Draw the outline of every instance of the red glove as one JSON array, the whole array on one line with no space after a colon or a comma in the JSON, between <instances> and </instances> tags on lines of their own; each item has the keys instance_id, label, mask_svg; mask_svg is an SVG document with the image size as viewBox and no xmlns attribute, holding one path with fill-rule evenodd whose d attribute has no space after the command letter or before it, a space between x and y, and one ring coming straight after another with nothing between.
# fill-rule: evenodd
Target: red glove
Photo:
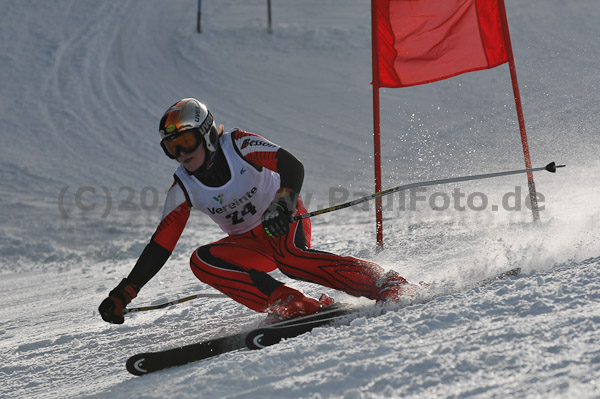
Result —
<instances>
[{"instance_id":1,"label":"red glove","mask_svg":"<svg viewBox=\"0 0 600 399\"><path fill-rule=\"evenodd\" d=\"M110 323L117 324L124 324L123 310L137 295L140 289L137 285L130 283L126 278L121 281L117 287L110 292L108 297L102 302L98 309L103 319L104 320Z\"/></svg>"}]
</instances>

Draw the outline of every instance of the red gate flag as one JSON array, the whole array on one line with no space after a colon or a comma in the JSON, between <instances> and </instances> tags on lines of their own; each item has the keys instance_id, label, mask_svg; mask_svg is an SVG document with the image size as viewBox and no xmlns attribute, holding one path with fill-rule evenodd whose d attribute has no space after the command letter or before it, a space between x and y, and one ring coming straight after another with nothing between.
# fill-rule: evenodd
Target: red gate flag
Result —
<instances>
[{"instance_id":1,"label":"red gate flag","mask_svg":"<svg viewBox=\"0 0 600 399\"><path fill-rule=\"evenodd\" d=\"M377 58L378 82L374 82L380 87L404 87L428 83L452 77L463 73L495 67L508 61L508 54L499 7L498 0L376 0L375 20L376 30L375 42Z\"/></svg>"}]
</instances>

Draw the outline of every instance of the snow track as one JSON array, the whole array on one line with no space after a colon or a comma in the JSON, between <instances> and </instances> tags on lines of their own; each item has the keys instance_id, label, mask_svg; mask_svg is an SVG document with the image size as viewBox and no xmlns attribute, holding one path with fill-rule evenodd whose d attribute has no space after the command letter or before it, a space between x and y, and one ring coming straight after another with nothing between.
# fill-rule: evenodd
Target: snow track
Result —
<instances>
[{"instance_id":1,"label":"snow track","mask_svg":"<svg viewBox=\"0 0 600 399\"><path fill-rule=\"evenodd\" d=\"M600 9L597 0L506 0L534 167L554 161L568 165L556 174L536 174L537 190L545 196L541 222L533 225L528 209L505 210L503 196L527 187L523 176L430 188L413 207L397 193L385 213L386 252L375 252L372 204L313 218L313 246L318 249L366 258L398 271L410 279L451 283L454 289L437 299L373 319L359 318L349 326L323 328L258 352L241 351L142 378L131 377L124 368L127 357L140 351L162 349L229 333L258 324L262 317L226 299L197 300L162 310L128 315L124 326L107 325L96 313L100 301L128 273L155 228L175 164L161 153L156 129L161 113L180 97L195 96L208 102L218 122L260 133L295 153L306 164L306 181L302 193L310 211L326 207L346 192L349 200L372 193L370 9L365 1L345 0L343 10L335 0L280 1L273 4L274 34L267 35L265 0L224 0L203 2L203 34L195 34L195 2L60 0L3 2L0 18L0 59L2 144L0 148L0 397L23 398L166 398L497 398L600 398L600 361L600 185L598 92L600 88ZM523 163L508 71L506 65L419 87L382 91L384 188L417 181L523 168ZM215 240L223 234L205 218L194 214L169 263L141 292L132 305L154 304L203 291L214 292L194 278L187 263L195 247ZM483 210L431 209L432 193L450 196L456 188L465 196L482 192L490 204ZM461 290L475 280L515 267L524 269L521 277L479 289ZM289 282L316 297L323 291L342 301L362 301L307 283Z\"/></svg>"}]
</instances>

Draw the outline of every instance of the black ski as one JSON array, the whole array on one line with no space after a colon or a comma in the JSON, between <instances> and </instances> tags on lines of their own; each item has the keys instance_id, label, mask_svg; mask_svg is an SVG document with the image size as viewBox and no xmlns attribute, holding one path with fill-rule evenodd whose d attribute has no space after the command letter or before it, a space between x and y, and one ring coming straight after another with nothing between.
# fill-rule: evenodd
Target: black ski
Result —
<instances>
[{"instance_id":1,"label":"black ski","mask_svg":"<svg viewBox=\"0 0 600 399\"><path fill-rule=\"evenodd\" d=\"M321 326L331 324L335 322L340 322L345 319L349 319L349 315L359 315L360 307L347 304L336 304L334 307L313 315L301 317L264 326L253 330L247 333L245 340L246 346L251 349L259 349L279 343L281 340L295 337L310 331L315 328Z\"/></svg>"},{"instance_id":2,"label":"black ski","mask_svg":"<svg viewBox=\"0 0 600 399\"><path fill-rule=\"evenodd\" d=\"M303 318L293 319L287 322L273 324L256 329L249 332L246 337L246 346L251 349L261 349L265 347L279 343L284 339L292 338L311 331L317 327L335 323L335 324L348 323L353 319L362 315L359 308L346 305L337 310L326 312L322 314L318 314L313 317L309 316ZM518 275L522 269L515 268L477 282L474 286L481 287ZM386 312L386 308L382 307L373 307L368 310L364 309L364 316L373 317L378 316ZM407 305L404 305L391 310L397 310ZM428 299L431 301L434 297ZM351 315L355 317L348 317Z\"/></svg>"},{"instance_id":3,"label":"black ski","mask_svg":"<svg viewBox=\"0 0 600 399\"><path fill-rule=\"evenodd\" d=\"M171 367L183 365L192 362L209 358L228 352L247 347L246 342L248 334L255 330L250 330L222 337L158 352L149 352L137 354L129 358L126 363L126 367L129 372L139 376ZM274 323L270 326L287 326L295 323L310 322L314 323L320 320L327 320L333 317L348 314L357 310L357 308L349 305L341 304L335 304L316 314ZM289 337L299 335L310 330L305 330ZM332 323L330 321L325 321L320 324Z\"/></svg>"},{"instance_id":4,"label":"black ski","mask_svg":"<svg viewBox=\"0 0 600 399\"><path fill-rule=\"evenodd\" d=\"M171 367L183 365L192 362L209 358L245 347L245 339L248 332L243 332L222 337L158 352L150 352L137 354L131 357L127 360L126 367L129 372L135 375L139 376Z\"/></svg>"},{"instance_id":5,"label":"black ski","mask_svg":"<svg viewBox=\"0 0 600 399\"><path fill-rule=\"evenodd\" d=\"M346 306L336 311L326 312L324 314L295 319L286 322L269 325L250 331L246 337L246 346L251 349L261 349L267 346L278 344L282 340L299 336L312 330L317 327L335 323L339 324L344 322L348 322L357 317L361 316L360 308ZM475 284L476 287L482 287L517 275L521 272L521 268L515 268L480 281ZM364 316L373 317L382 315L387 310L383 307L372 307L367 313L366 309ZM405 305L393 310L396 310L406 306ZM348 317L352 315L356 317Z\"/></svg>"},{"instance_id":6,"label":"black ski","mask_svg":"<svg viewBox=\"0 0 600 399\"><path fill-rule=\"evenodd\" d=\"M383 314L387 309L383 307L375 307L361 308L355 305L343 304L336 304L316 314L274 323L248 331L162 351L136 354L128 359L126 365L128 372L139 376L171 367L178 366L213 357L228 352L244 348L259 349L279 343L281 340L295 337L310 331L317 327L326 325L347 323L351 320L362 315L371 317ZM482 287L509 278L516 276L520 273L521 268L515 268L478 282L472 287ZM436 299L433 297L428 300Z\"/></svg>"},{"instance_id":7,"label":"black ski","mask_svg":"<svg viewBox=\"0 0 600 399\"><path fill-rule=\"evenodd\" d=\"M494 283L494 282L504 280L519 275L521 272L521 268L514 268L507 271L498 274L480 281L475 285L479 287L480 287L488 285Z\"/></svg>"}]
</instances>

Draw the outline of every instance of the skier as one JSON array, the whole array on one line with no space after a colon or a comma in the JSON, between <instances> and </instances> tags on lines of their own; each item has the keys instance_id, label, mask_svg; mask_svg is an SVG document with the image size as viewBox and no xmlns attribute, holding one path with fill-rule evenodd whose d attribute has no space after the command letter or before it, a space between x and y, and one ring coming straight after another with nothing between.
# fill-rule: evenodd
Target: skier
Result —
<instances>
[{"instance_id":1,"label":"skier","mask_svg":"<svg viewBox=\"0 0 600 399\"><path fill-rule=\"evenodd\" d=\"M166 263L184 229L192 206L208 215L228 236L217 241L197 248L191 256L190 265L196 277L240 303L258 312L267 312L270 320L278 320L315 313L333 304L334 300L324 294L318 299L308 297L299 291L273 278L268 273L278 269L291 278L311 282L381 302L398 299L415 288L395 271L385 272L378 264L352 257L345 257L310 249L311 231L310 219L291 222L292 215L307 213L299 194L304 180L304 165L288 151L258 135L235 128L224 134L223 124L217 129L213 116L204 104L193 98L185 98L172 105L161 118L159 129L162 147L166 155L180 163L174 174L174 181L167 195L160 224L131 271L98 307L104 321L117 324L124 323L123 310L137 295L140 290Z\"/></svg>"}]
</instances>

